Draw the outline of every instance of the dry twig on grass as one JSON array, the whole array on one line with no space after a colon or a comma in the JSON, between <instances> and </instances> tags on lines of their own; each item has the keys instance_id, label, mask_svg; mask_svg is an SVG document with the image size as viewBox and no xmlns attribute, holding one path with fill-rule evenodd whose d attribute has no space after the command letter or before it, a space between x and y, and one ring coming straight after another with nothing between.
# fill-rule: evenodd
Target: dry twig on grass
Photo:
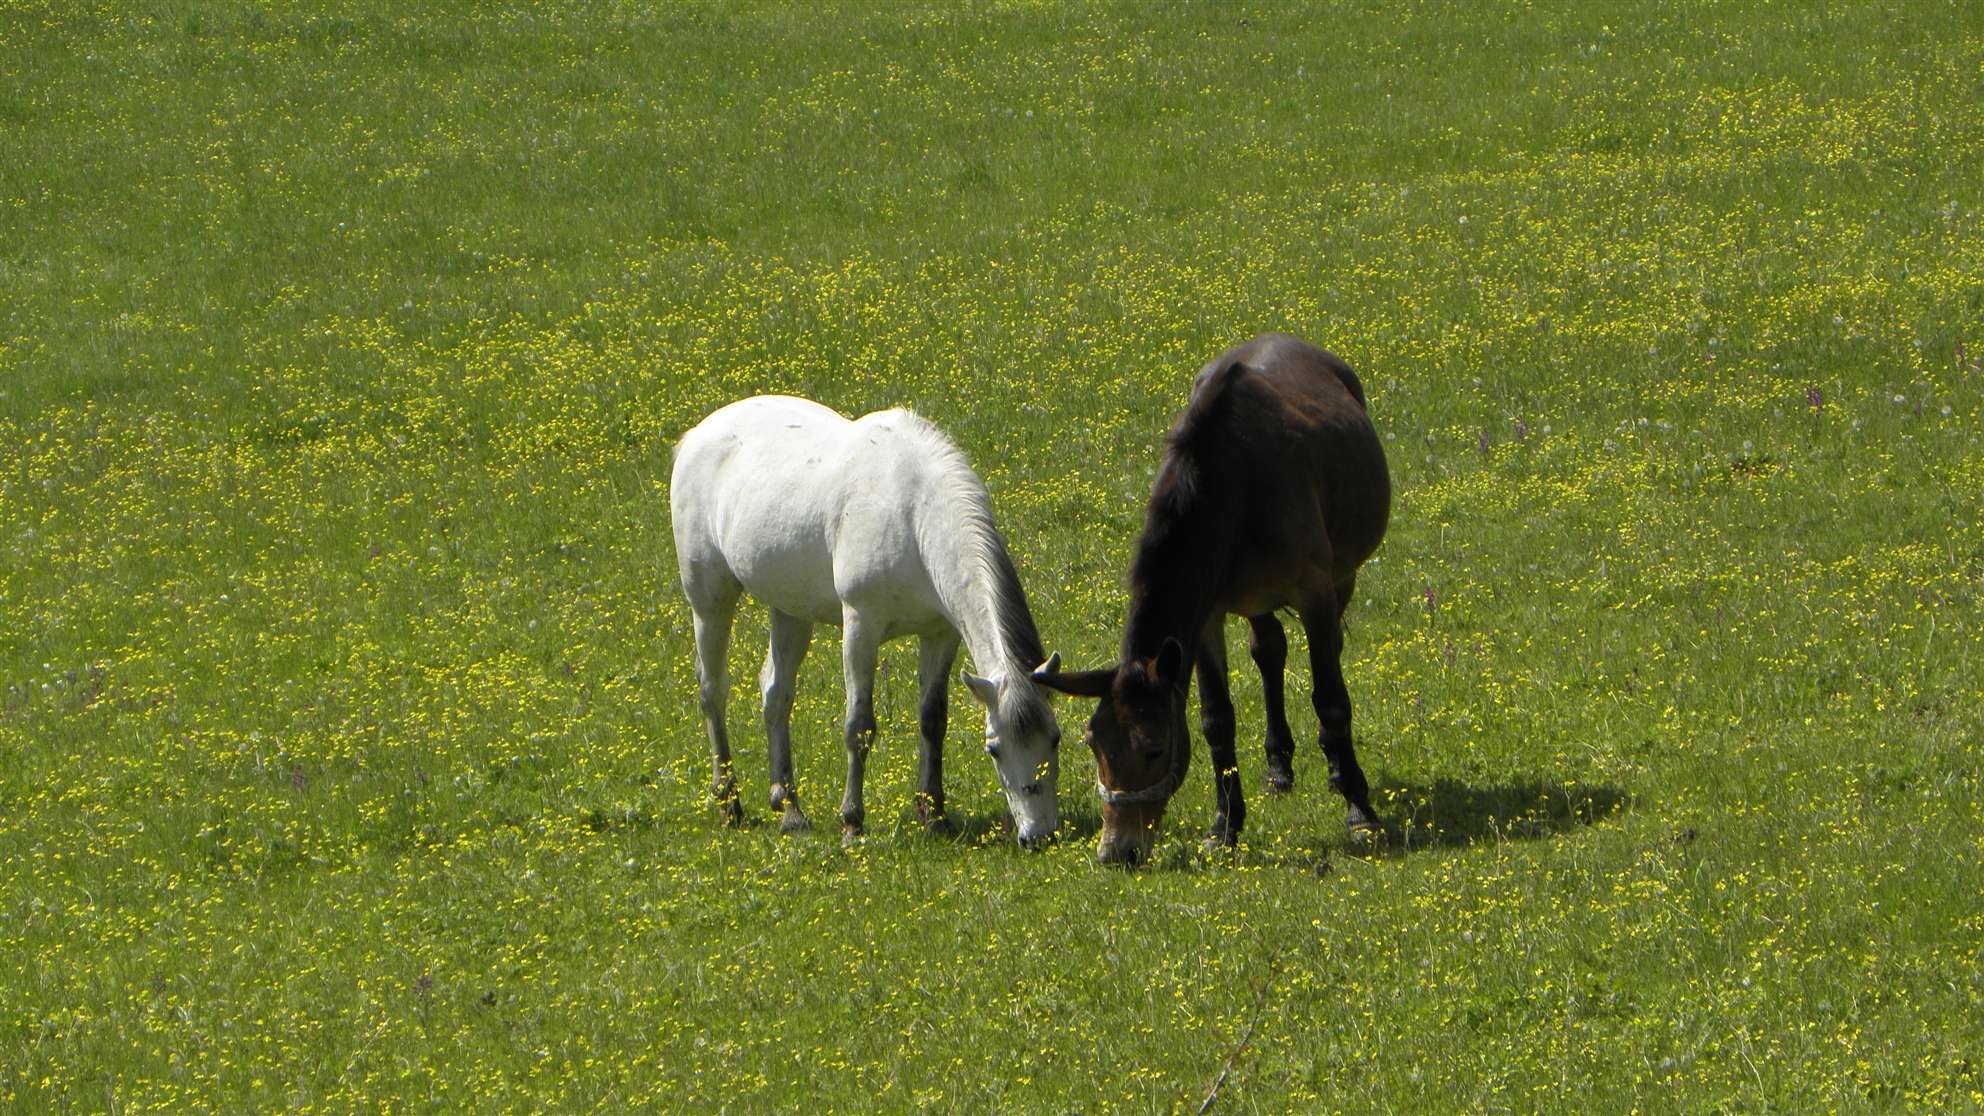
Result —
<instances>
[{"instance_id":1,"label":"dry twig on grass","mask_svg":"<svg viewBox=\"0 0 1984 1116\"><path fill-rule=\"evenodd\" d=\"M1216 1079L1211 1083L1201 1104L1197 1110L1198 1116L1203 1116L1211 1109L1241 1054L1246 1050L1258 1025L1261 1011L1276 974L1277 965L1271 962L1264 978L1259 982L1247 1025L1239 1039L1229 1051L1222 1068Z\"/></svg>"}]
</instances>

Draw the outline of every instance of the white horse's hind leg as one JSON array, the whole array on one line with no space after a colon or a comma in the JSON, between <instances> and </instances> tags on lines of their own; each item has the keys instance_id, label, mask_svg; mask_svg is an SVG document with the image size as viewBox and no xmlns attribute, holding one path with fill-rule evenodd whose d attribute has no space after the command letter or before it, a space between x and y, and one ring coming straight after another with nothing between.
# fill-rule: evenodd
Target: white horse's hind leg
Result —
<instances>
[{"instance_id":1,"label":"white horse's hind leg","mask_svg":"<svg viewBox=\"0 0 1984 1116\"><path fill-rule=\"evenodd\" d=\"M790 720L797 673L807 651L813 629L813 623L775 609L771 611L769 651L760 678L770 771L770 807L782 811L781 830L789 832L810 828L810 822L798 804L791 753Z\"/></svg>"},{"instance_id":2,"label":"white horse's hind leg","mask_svg":"<svg viewBox=\"0 0 1984 1116\"><path fill-rule=\"evenodd\" d=\"M874 741L876 726L873 710L872 691L882 630L853 607L844 605L843 666L847 698L845 732L848 766L841 815L844 836L855 836L862 832L865 819L863 792L866 759Z\"/></svg>"},{"instance_id":3,"label":"white horse's hind leg","mask_svg":"<svg viewBox=\"0 0 1984 1116\"><path fill-rule=\"evenodd\" d=\"M706 592L689 591L696 644L700 710L704 719L712 754L713 774L712 793L727 821L734 825L743 819L725 723L725 706L728 690L727 651L740 590L734 580Z\"/></svg>"},{"instance_id":4,"label":"white horse's hind leg","mask_svg":"<svg viewBox=\"0 0 1984 1116\"><path fill-rule=\"evenodd\" d=\"M936 636L925 636L919 643L919 768L916 804L919 819L927 826L941 831L950 828L945 813L942 760L948 717L948 684L959 647L959 636L954 632Z\"/></svg>"}]
</instances>

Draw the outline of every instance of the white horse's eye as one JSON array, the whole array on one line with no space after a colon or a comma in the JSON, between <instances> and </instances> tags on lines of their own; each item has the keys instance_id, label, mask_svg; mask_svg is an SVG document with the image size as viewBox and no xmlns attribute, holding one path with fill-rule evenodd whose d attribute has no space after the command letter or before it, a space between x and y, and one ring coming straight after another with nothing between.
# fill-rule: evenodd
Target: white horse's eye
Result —
<instances>
[{"instance_id":1,"label":"white horse's eye","mask_svg":"<svg viewBox=\"0 0 1984 1116\"><path fill-rule=\"evenodd\" d=\"M984 747L985 753L995 759L999 756L999 745L996 739L989 739Z\"/></svg>"}]
</instances>

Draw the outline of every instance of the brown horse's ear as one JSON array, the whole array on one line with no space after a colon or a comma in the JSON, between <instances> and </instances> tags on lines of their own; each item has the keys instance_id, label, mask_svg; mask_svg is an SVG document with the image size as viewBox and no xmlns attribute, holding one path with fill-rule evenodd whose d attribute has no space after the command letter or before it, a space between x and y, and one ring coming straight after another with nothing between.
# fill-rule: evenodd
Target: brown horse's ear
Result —
<instances>
[{"instance_id":1,"label":"brown horse's ear","mask_svg":"<svg viewBox=\"0 0 1984 1116\"><path fill-rule=\"evenodd\" d=\"M1151 676L1160 683L1182 690L1185 686L1184 655L1183 645L1175 638L1167 637L1154 658L1150 670Z\"/></svg>"},{"instance_id":2,"label":"brown horse's ear","mask_svg":"<svg viewBox=\"0 0 1984 1116\"><path fill-rule=\"evenodd\" d=\"M1245 372L1247 367L1244 363L1236 360L1203 376L1195 386L1192 394L1194 404L1203 407L1211 407L1220 401L1233 381Z\"/></svg>"},{"instance_id":3,"label":"brown horse's ear","mask_svg":"<svg viewBox=\"0 0 1984 1116\"><path fill-rule=\"evenodd\" d=\"M1247 366L1238 360L1222 366L1209 365L1195 378L1187 407L1169 436L1176 445L1190 445L1213 422L1213 417L1225 410L1232 383L1247 371Z\"/></svg>"},{"instance_id":4,"label":"brown horse's ear","mask_svg":"<svg viewBox=\"0 0 1984 1116\"><path fill-rule=\"evenodd\" d=\"M1098 670L1062 672L1057 669L1044 669L1033 672L1029 678L1036 684L1061 693L1081 697L1101 697L1109 693L1116 672L1115 668ZM1042 668L1059 665L1051 660Z\"/></svg>"}]
</instances>

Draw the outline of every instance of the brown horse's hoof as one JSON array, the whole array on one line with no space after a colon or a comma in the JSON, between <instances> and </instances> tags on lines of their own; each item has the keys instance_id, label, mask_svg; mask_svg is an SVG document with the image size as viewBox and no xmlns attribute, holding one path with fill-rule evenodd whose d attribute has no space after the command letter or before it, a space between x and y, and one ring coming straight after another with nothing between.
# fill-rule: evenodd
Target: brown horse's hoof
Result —
<instances>
[{"instance_id":1,"label":"brown horse's hoof","mask_svg":"<svg viewBox=\"0 0 1984 1116\"><path fill-rule=\"evenodd\" d=\"M1386 843L1387 834L1382 824L1374 814L1352 808L1347 823L1350 836L1354 843L1376 845Z\"/></svg>"},{"instance_id":2,"label":"brown horse's hoof","mask_svg":"<svg viewBox=\"0 0 1984 1116\"><path fill-rule=\"evenodd\" d=\"M780 827L781 832L787 834L805 832L812 828L812 824L809 818L794 804L788 803L781 818Z\"/></svg>"},{"instance_id":3,"label":"brown horse's hoof","mask_svg":"<svg viewBox=\"0 0 1984 1116\"><path fill-rule=\"evenodd\" d=\"M1264 781L1265 789L1272 794L1285 794L1294 788L1293 751L1283 752L1271 746L1266 749L1266 763Z\"/></svg>"},{"instance_id":4,"label":"brown horse's hoof","mask_svg":"<svg viewBox=\"0 0 1984 1116\"><path fill-rule=\"evenodd\" d=\"M745 812L738 797L733 794L726 799L719 799L717 803L722 822L726 827L735 828L743 825L746 817Z\"/></svg>"}]
</instances>

